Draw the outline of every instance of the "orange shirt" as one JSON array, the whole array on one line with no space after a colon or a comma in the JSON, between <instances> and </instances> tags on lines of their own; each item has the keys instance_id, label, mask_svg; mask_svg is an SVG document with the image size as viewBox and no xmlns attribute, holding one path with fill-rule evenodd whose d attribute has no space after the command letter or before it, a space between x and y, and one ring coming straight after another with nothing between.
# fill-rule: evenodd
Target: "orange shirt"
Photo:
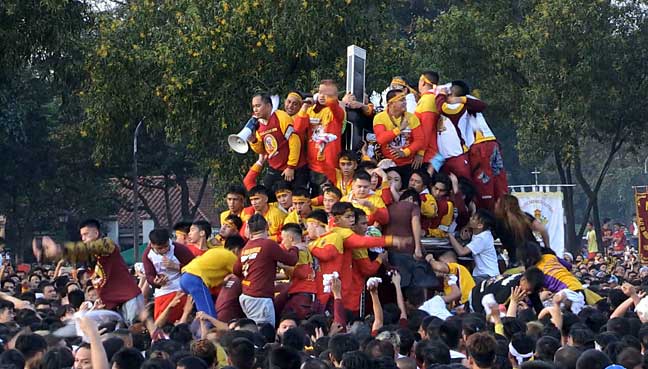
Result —
<instances>
[{"instance_id":1,"label":"orange shirt","mask_svg":"<svg viewBox=\"0 0 648 369\"><path fill-rule=\"evenodd\" d=\"M335 272L341 275L343 267L344 255L343 239L339 234L332 232L327 232L309 243L309 249L312 255L317 258L319 264L316 273L315 279L317 295L318 300L325 306L332 293L325 293L323 283L323 275Z\"/></svg>"},{"instance_id":2,"label":"orange shirt","mask_svg":"<svg viewBox=\"0 0 648 369\"><path fill-rule=\"evenodd\" d=\"M436 97L432 89L421 95L416 107L415 113L421 122L424 134L424 138L426 143L424 160L427 162L438 152L437 141L437 123L439 118L439 114L435 100Z\"/></svg>"},{"instance_id":3,"label":"orange shirt","mask_svg":"<svg viewBox=\"0 0 648 369\"><path fill-rule=\"evenodd\" d=\"M296 130L300 136L304 138L307 147L306 152L307 161L311 170L324 174L326 173L326 168L336 168L339 154L342 149L342 129L346 114L336 98L329 98L324 106L317 104L308 109L306 113L300 111L295 118L294 124ZM336 135L336 139L331 142L326 143L322 153L320 153L320 146L312 137L319 133L324 133Z\"/></svg>"}]
</instances>

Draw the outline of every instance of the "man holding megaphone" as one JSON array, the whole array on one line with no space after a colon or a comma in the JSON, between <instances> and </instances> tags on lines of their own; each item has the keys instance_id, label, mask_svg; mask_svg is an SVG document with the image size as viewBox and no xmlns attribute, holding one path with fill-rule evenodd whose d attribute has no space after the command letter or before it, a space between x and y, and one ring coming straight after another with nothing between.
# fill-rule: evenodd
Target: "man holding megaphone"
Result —
<instances>
[{"instance_id":1,"label":"man holding megaphone","mask_svg":"<svg viewBox=\"0 0 648 369\"><path fill-rule=\"evenodd\" d=\"M263 179L263 183L267 188L271 188L273 183L282 178L289 182L293 182L297 186L306 186L308 179L308 173L304 161L300 161L301 147L301 140L294 130L292 118L289 114L281 110L272 111L273 107L270 96L266 94L256 94L252 100L253 115L258 119L258 127L255 133L248 138L251 147L256 153L267 155L268 170Z\"/></svg>"}]
</instances>

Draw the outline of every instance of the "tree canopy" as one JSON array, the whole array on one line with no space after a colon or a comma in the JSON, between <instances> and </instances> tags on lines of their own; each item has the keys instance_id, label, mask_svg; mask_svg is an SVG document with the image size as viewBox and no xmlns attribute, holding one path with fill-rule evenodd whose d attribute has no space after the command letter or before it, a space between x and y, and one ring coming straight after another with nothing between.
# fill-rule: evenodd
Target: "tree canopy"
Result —
<instances>
[{"instance_id":1,"label":"tree canopy","mask_svg":"<svg viewBox=\"0 0 648 369\"><path fill-rule=\"evenodd\" d=\"M394 74L408 77L413 84L422 70L439 70L442 80L465 79L489 105L486 115L503 145L512 184L529 180L528 169L536 165L556 174L547 179L580 185L575 192L566 192L569 242L576 243L576 224L603 213L621 216L619 209L600 209L600 193L625 193L627 200L632 192L614 187L633 174L618 167L620 157L629 162L646 144L646 105L641 103L647 93L645 57L648 46L645 1L600 1L528 0L519 2L431 0L414 1L298 0L263 1L147 0L107 1L111 5L101 10L82 0L8 1L0 3L0 150L12 159L0 162L0 207L13 221L10 233L16 242L30 238L33 229L54 229L59 213L104 215L112 211L113 194L106 178L130 176L133 131L142 119L146 128L141 135L142 175L163 175L180 185L189 176L213 181L217 192L243 175L255 157L232 155L224 141L227 135L237 131L250 114L250 95L263 90L282 95L293 89L310 92L322 78L334 78L343 86L346 64L345 47L354 43L368 51L367 89L381 91ZM573 206L581 198L587 206ZM183 215L190 215L190 207L183 207Z\"/></svg>"}]
</instances>

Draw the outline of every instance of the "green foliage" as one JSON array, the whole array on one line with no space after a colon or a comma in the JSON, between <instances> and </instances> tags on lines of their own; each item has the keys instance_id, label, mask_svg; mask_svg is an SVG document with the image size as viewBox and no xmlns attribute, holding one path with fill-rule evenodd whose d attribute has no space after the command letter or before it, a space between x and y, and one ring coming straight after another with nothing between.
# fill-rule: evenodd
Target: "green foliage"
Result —
<instances>
[{"instance_id":1,"label":"green foliage","mask_svg":"<svg viewBox=\"0 0 648 369\"><path fill-rule=\"evenodd\" d=\"M24 229L29 222L38 228L52 227L51 219L62 210L99 214L111 196L105 177L129 175L132 156L132 137L136 124L144 118L145 129L140 136L141 174L187 177L203 176L210 168L217 189L240 180L255 157L232 154L224 139L238 130L250 113L249 96L261 90L284 95L293 88L311 92L322 78L334 78L343 87L347 45L355 44L368 50L367 89L381 91L393 75L407 76L413 84L422 70L439 70L442 80L465 79L489 105L486 115L503 145L512 184L528 180L525 166L548 165L568 171L563 181L579 180L590 202L612 183L623 183L630 175L628 168L616 168L617 152L630 156L644 144L647 88L645 58L648 53L645 1L570 1L566 0L484 1L433 0L414 1L300 0L261 1L257 0L130 0L103 13L92 13L83 0L10 0L0 2L0 148L11 160L0 162L0 206L15 213ZM627 198L611 201L607 195L603 204L624 204Z\"/></svg>"},{"instance_id":2,"label":"green foliage","mask_svg":"<svg viewBox=\"0 0 648 369\"><path fill-rule=\"evenodd\" d=\"M0 213L7 215L7 234L10 246L21 255L21 248L27 245L34 231L54 231L60 227L59 217L81 214L104 215L112 210L109 201L110 191L102 182L102 174L96 171L90 160L92 141L80 134L81 108L76 93L85 77L83 67L84 61L80 41L86 34L93 21L83 2L58 0L42 1L9 1L0 2L0 139L0 149L3 159L0 163Z\"/></svg>"}]
</instances>

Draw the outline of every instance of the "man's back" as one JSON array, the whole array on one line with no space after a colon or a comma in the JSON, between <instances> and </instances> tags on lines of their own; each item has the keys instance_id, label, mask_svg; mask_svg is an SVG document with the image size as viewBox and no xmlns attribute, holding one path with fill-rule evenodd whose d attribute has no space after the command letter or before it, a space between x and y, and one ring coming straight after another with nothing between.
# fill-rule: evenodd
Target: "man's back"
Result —
<instances>
[{"instance_id":1,"label":"man's back","mask_svg":"<svg viewBox=\"0 0 648 369\"><path fill-rule=\"evenodd\" d=\"M298 260L298 249L294 247L288 250L283 250L275 241L268 239L261 238L251 240L246 244L241 253L240 259L237 263L234 269L235 274L242 276L242 290L244 294L254 297L273 297L274 293L274 277L278 261L290 266L295 265Z\"/></svg>"}]
</instances>

